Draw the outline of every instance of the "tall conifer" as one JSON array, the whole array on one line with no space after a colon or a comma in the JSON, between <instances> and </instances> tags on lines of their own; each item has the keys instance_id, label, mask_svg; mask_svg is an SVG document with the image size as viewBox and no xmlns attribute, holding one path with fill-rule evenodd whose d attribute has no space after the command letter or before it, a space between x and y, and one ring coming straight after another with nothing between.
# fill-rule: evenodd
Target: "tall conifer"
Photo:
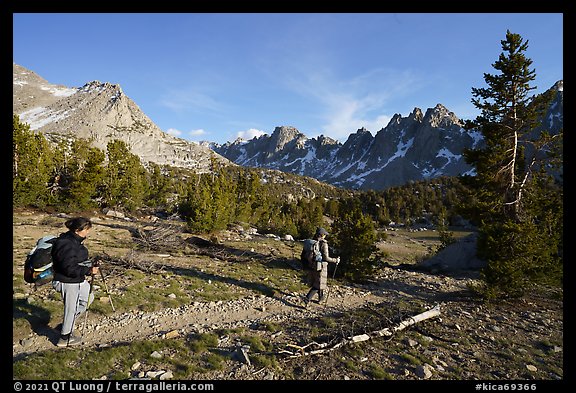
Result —
<instances>
[{"instance_id":1,"label":"tall conifer","mask_svg":"<svg viewBox=\"0 0 576 393\"><path fill-rule=\"evenodd\" d=\"M472 88L472 103L482 112L477 118L467 124L467 128L475 128L483 134L485 144L482 148L465 150L464 156L467 162L475 168L476 175L462 179L476 191L477 203L468 210L479 224L478 254L486 260L488 264L483 273L486 285L485 295L490 298L502 295L520 296L532 284L542 277L544 271L558 271L560 242L557 231L562 231L561 201L562 186L552 180L552 174L545 170L550 157L547 153L560 138L551 137L541 129L544 112L549 96L530 97L529 93L536 88L530 85L535 79L535 70L531 69L532 61L524 55L529 43L520 36L507 31L505 40L501 41L503 51L492 65L499 73L495 75L484 73L487 88ZM542 205L542 192L556 202L553 207Z\"/></svg>"}]
</instances>

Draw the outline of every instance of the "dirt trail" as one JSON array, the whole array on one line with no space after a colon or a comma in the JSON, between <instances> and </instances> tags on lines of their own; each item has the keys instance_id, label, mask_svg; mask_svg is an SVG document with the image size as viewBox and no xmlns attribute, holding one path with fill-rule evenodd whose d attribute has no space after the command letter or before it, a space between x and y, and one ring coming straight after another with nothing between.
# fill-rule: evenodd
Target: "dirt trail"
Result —
<instances>
[{"instance_id":1,"label":"dirt trail","mask_svg":"<svg viewBox=\"0 0 576 393\"><path fill-rule=\"evenodd\" d=\"M153 312L136 311L132 312L118 312L108 315L102 315L88 312L87 322L84 328L85 315L81 315L76 324L76 334L83 333L83 347L106 346L136 340L182 336L195 332L224 328L241 327L264 321L277 322L293 317L302 318L312 318L327 312L346 309L359 306L367 302L375 301L380 297L368 291L336 285L331 287L332 292L325 303L311 302L307 309L303 307L301 294L287 294L280 297L256 296L229 301L205 302L196 302L176 308L169 308ZM55 330L56 326L45 325L38 328L29 338L13 343L13 358L17 358L32 352L59 348L55 345L59 337L59 332Z\"/></svg>"}]
</instances>

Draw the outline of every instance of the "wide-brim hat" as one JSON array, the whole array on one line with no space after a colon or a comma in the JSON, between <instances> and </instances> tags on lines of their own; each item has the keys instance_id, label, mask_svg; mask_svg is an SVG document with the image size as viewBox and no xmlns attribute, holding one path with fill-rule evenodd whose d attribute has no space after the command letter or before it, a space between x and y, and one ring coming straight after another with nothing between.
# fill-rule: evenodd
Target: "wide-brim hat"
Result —
<instances>
[{"instance_id":1,"label":"wide-brim hat","mask_svg":"<svg viewBox=\"0 0 576 393\"><path fill-rule=\"evenodd\" d=\"M320 227L318 229L317 227L316 234L319 235L329 235L329 234L324 228Z\"/></svg>"}]
</instances>

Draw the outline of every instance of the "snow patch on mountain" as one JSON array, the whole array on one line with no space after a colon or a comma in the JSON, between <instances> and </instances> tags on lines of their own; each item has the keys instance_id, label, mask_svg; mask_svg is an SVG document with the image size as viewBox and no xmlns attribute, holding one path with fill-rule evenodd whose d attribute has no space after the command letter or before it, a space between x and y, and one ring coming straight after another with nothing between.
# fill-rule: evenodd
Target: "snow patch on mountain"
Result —
<instances>
[{"instance_id":1,"label":"snow patch on mountain","mask_svg":"<svg viewBox=\"0 0 576 393\"><path fill-rule=\"evenodd\" d=\"M396 152L393 154L383 166L384 167L388 166L390 163L400 157L404 157L409 148L413 146L414 138L410 138L408 141L404 142L401 139L397 147Z\"/></svg>"},{"instance_id":2,"label":"snow patch on mountain","mask_svg":"<svg viewBox=\"0 0 576 393\"><path fill-rule=\"evenodd\" d=\"M69 116L74 109L68 110L62 110L56 111L43 107L38 107L24 112L20 114L20 119L24 122L29 124L31 130L36 130L41 128L49 124L57 122Z\"/></svg>"},{"instance_id":3,"label":"snow patch on mountain","mask_svg":"<svg viewBox=\"0 0 576 393\"><path fill-rule=\"evenodd\" d=\"M40 86L41 89L50 93L56 97L68 97L77 92L77 89L73 88L68 88L64 87L60 88L56 87Z\"/></svg>"}]
</instances>

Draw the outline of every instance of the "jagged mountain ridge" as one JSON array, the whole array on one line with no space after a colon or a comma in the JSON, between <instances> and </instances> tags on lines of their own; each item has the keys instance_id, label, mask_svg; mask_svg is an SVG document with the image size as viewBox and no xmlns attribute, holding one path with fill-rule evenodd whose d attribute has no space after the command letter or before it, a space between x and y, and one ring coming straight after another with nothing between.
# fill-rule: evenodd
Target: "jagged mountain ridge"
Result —
<instances>
[{"instance_id":1,"label":"jagged mountain ridge","mask_svg":"<svg viewBox=\"0 0 576 393\"><path fill-rule=\"evenodd\" d=\"M151 162L192 169L199 172L209 171L211 156L226 164L233 165L229 160L221 156L206 146L175 137L164 132L152 122L132 100L126 96L119 85L106 82L92 81L79 88L69 88L64 86L51 84L30 70L13 63L13 112L19 115L21 121L29 124L32 130L43 133L49 140L57 140L70 137L89 139L92 145L105 151L108 141L115 139L125 141L132 153L140 157L143 163Z\"/></svg>"},{"instance_id":2,"label":"jagged mountain ridge","mask_svg":"<svg viewBox=\"0 0 576 393\"><path fill-rule=\"evenodd\" d=\"M478 148L483 141L480 132L464 130L462 121L440 103L433 108L428 108L424 114L416 107L408 117L395 114L388 124L374 135L369 131L363 128L350 135L344 144L323 136L309 138L295 128L288 126L276 127L271 135L262 135L249 141L240 139L221 145L212 145L213 149L239 165L269 168L311 177L343 188L379 190L413 181L425 180L441 176L455 176L470 172L473 168L465 163L462 153L465 148ZM551 89L556 90L556 96L550 107L544 122L554 134L563 126L563 82L559 81Z\"/></svg>"},{"instance_id":3,"label":"jagged mountain ridge","mask_svg":"<svg viewBox=\"0 0 576 393\"><path fill-rule=\"evenodd\" d=\"M316 138L308 138L293 127L276 127L271 136L263 135L250 141L237 140L235 142L213 147L219 153L240 165L272 168L312 177L344 188L365 189L383 189L390 186L403 184L410 180L418 180L445 175L449 176L466 172L471 168L464 163L461 152L464 147L476 146L480 139L478 134L465 132L459 119L439 103L435 108L429 109L424 115L417 107L406 119L397 113L386 126L375 135L363 128L350 135L344 144L323 136Z\"/></svg>"},{"instance_id":4,"label":"jagged mountain ridge","mask_svg":"<svg viewBox=\"0 0 576 393\"><path fill-rule=\"evenodd\" d=\"M70 88L51 84L33 72L13 63L13 112L19 114L22 121L30 124L31 128L43 133L51 140L71 137L92 138L94 146L104 150L109 140L118 139L125 141L133 152L144 161L192 169L201 173L210 169L210 156L230 165L236 164L283 171L314 178L326 183L345 188L378 190L412 181L428 179L440 176L453 176L465 173L472 169L463 161L462 152L464 148L477 146L481 141L480 133L464 131L461 121L441 103L423 113L418 107L406 118L396 113L387 125L374 135L364 128L350 135L344 144L325 136L309 138L296 128L287 126L277 127L271 135L263 135L249 141L239 140L221 145L190 142L164 133L123 92L119 85L92 81L79 88ZM563 82L559 81L552 87L556 92L556 98L550 107L544 123L554 132L561 128L563 123Z\"/></svg>"}]
</instances>

